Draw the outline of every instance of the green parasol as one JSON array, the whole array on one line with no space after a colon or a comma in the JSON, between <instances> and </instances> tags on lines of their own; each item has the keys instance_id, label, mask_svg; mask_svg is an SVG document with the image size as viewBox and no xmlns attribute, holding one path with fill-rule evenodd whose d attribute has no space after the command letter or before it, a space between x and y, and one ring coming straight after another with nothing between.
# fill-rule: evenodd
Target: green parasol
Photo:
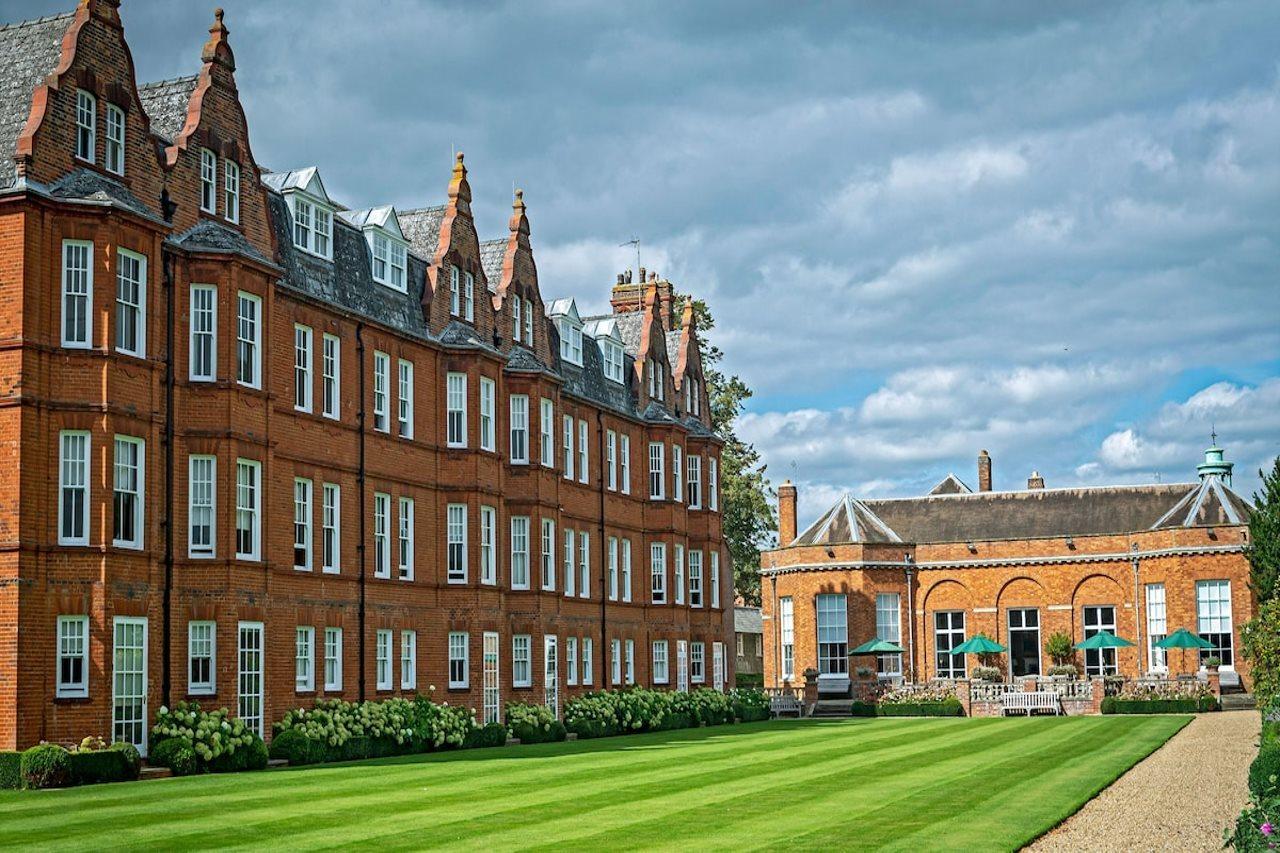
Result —
<instances>
[{"instance_id":1,"label":"green parasol","mask_svg":"<svg viewBox=\"0 0 1280 853\"><path fill-rule=\"evenodd\" d=\"M903 653L905 650L900 646L890 641L886 640L875 639L866 642L848 652L849 656L862 655L896 653Z\"/></svg>"},{"instance_id":2,"label":"green parasol","mask_svg":"<svg viewBox=\"0 0 1280 853\"><path fill-rule=\"evenodd\" d=\"M1179 629L1161 640L1153 644L1157 647L1167 649L1177 648L1184 649L1190 648L1201 649L1213 648L1213 644L1183 628Z\"/></svg>"},{"instance_id":3,"label":"green parasol","mask_svg":"<svg viewBox=\"0 0 1280 853\"><path fill-rule=\"evenodd\" d=\"M1082 642L1075 644L1074 648L1082 650L1094 650L1127 647L1134 645L1131 641L1118 637L1106 630L1102 630Z\"/></svg>"},{"instance_id":4,"label":"green parasol","mask_svg":"<svg viewBox=\"0 0 1280 853\"><path fill-rule=\"evenodd\" d=\"M1006 651L1006 647L994 641L982 634L978 634L955 647L950 650L950 654L954 655L973 654L987 654L1000 653Z\"/></svg>"}]
</instances>

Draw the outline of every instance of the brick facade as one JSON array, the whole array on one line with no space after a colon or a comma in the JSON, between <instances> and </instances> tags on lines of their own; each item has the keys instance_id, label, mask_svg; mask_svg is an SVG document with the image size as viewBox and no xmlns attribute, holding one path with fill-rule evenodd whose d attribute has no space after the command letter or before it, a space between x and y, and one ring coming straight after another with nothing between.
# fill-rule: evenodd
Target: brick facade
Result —
<instances>
[{"instance_id":1,"label":"brick facade","mask_svg":"<svg viewBox=\"0 0 1280 853\"><path fill-rule=\"evenodd\" d=\"M299 286L278 195L260 182L234 80L235 62L219 12L175 133L159 134L143 106L115 1L84 0L67 21L55 67L30 94L29 114L15 144L15 183L0 192L0 385L4 506L0 522L0 749L113 734L117 623L129 617L146 619L145 711L186 698L238 711L242 622L263 624L262 713L264 730L288 710L333 695L350 700L426 693L483 711L483 635L497 632L499 701L545 699L544 636L558 637L558 697L611 685L611 644L634 641L634 681L651 685L651 643L667 640L671 687L677 686L676 642L705 643L704 684L715 680L713 649L723 643L722 683L733 684L731 575L717 510L674 499L673 447L701 459L701 490L721 446L708 427L704 391L690 413L683 404L685 382L700 379L696 329L689 314L663 328L657 287L649 287L643 312L651 328L627 352L628 370L608 401L566 381L555 324L544 316L523 198L517 198L499 267L486 266L470 214L470 186L459 154L433 253L410 249L405 319ZM88 432L87 542L60 545L60 433ZM92 244L90 340L82 349L63 346L63 245L67 239ZM141 547L115 544L115 436L142 439ZM119 352L116 298L121 247L145 258L145 349L140 357ZM190 459L214 456L213 556L193 556L189 543ZM86 696L59 696L58 617L88 617ZM192 380L192 285L216 287L216 377ZM261 465L258 559L236 557L238 459ZM242 293L261 298L261 380L255 388L238 381L238 300ZM450 342L447 277L454 265L476 276L475 346ZM212 212L201 210L201 155L205 150L239 166L239 217L232 216L220 182ZM197 620L216 624L212 691L190 692L188 625ZM467 375L467 447L446 447L446 373ZM466 580L448 580L446 514L449 504L466 505ZM702 602L672 595L675 546L703 555ZM98 130L92 162L75 158L77 90L95 94ZM323 485L340 487L337 570L322 569ZM561 425L566 415L588 435L588 477L565 478ZM339 341L337 417L322 414L321 342L329 334ZM512 463L508 449L512 394L529 396L528 464ZM297 410L294 337L297 324L311 330L310 411ZM310 482L308 569L294 567L295 482ZM125 116L124 174L105 169L106 105L119 104ZM390 356L390 427L384 433L373 423L375 351ZM607 484L607 434L630 437L629 494ZM586 533L589 592L565 595L564 532L575 534L575 572ZM512 517L527 517L529 590L512 588ZM631 541L631 591L610 595L609 541ZM402 436L397 424L399 360L412 362L413 436ZM467 633L468 686L448 687L449 632ZM654 541L667 544L668 602L651 601L649 550ZM536 306L533 338L517 367L511 301ZM325 628L342 628L341 688L325 690ZM388 495L389 577L378 577L374 503ZM413 499L411 577L400 577L399 515L402 498ZM647 455L650 442L663 443L667 499L649 500ZM493 449L479 448L480 379L494 382ZM493 507L495 582L481 579L481 507ZM298 686L296 631L314 627L311 689ZM512 684L514 635L530 636L529 686ZM554 588L542 588L542 520L554 521ZM416 681L402 687L403 631L416 631ZM390 690L378 686L377 636L390 629ZM540 455L540 405L553 403L552 459ZM648 399L649 360L665 366L663 399ZM59 190L70 177L107 186L106 196ZM576 684L564 658L571 637L576 646Z\"/></svg>"}]
</instances>

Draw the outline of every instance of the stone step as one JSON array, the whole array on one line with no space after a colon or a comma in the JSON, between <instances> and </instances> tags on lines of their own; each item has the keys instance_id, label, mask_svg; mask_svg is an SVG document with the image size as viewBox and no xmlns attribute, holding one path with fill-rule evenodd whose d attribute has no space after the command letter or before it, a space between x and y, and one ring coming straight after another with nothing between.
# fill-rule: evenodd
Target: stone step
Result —
<instances>
[{"instance_id":1,"label":"stone step","mask_svg":"<svg viewBox=\"0 0 1280 853\"><path fill-rule=\"evenodd\" d=\"M1249 710L1257 708L1254 696L1249 693L1240 693L1238 694L1224 694L1220 698L1222 710Z\"/></svg>"},{"instance_id":2,"label":"stone step","mask_svg":"<svg viewBox=\"0 0 1280 853\"><path fill-rule=\"evenodd\" d=\"M269 759L267 764L268 768L286 767L290 765L288 759L278 758L276 759Z\"/></svg>"},{"instance_id":3,"label":"stone step","mask_svg":"<svg viewBox=\"0 0 1280 853\"><path fill-rule=\"evenodd\" d=\"M144 780L159 779L172 777L172 771L168 767L149 766L145 766L141 768L139 779Z\"/></svg>"}]
</instances>

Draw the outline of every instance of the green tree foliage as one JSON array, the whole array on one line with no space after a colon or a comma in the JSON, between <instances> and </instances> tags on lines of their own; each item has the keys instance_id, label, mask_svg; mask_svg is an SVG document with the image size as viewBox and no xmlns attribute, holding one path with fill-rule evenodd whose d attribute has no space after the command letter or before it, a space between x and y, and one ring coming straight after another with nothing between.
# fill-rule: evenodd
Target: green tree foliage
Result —
<instances>
[{"instance_id":1,"label":"green tree foliage","mask_svg":"<svg viewBox=\"0 0 1280 853\"><path fill-rule=\"evenodd\" d=\"M1252 666L1253 692L1259 708L1270 709L1280 693L1280 599L1273 598L1261 604L1257 617L1245 624L1242 629L1242 653Z\"/></svg>"},{"instance_id":2,"label":"green tree foliage","mask_svg":"<svg viewBox=\"0 0 1280 853\"><path fill-rule=\"evenodd\" d=\"M712 429L724 442L720 469L721 508L724 537L730 553L736 593L749 604L760 605L759 553L778 527L773 503L774 493L766 474L766 467L755 448L738 437L735 431L736 421L753 392L737 375L725 375L719 366L724 354L707 340L706 334L715 324L706 302L694 299L693 306ZM673 316L678 321L688 296L680 295L675 300Z\"/></svg>"},{"instance_id":3,"label":"green tree foliage","mask_svg":"<svg viewBox=\"0 0 1280 853\"><path fill-rule=\"evenodd\" d=\"M1074 652L1070 636L1064 632L1059 631L1050 635L1045 644L1045 650L1055 664L1062 664L1067 663L1072 659Z\"/></svg>"},{"instance_id":4,"label":"green tree foliage","mask_svg":"<svg viewBox=\"0 0 1280 853\"><path fill-rule=\"evenodd\" d=\"M1262 491L1255 493L1253 502L1255 507L1249 522L1249 545L1247 553L1251 569L1250 584L1259 603L1270 601L1280 593L1280 457L1277 457L1270 473L1259 472L1262 483Z\"/></svg>"}]
</instances>

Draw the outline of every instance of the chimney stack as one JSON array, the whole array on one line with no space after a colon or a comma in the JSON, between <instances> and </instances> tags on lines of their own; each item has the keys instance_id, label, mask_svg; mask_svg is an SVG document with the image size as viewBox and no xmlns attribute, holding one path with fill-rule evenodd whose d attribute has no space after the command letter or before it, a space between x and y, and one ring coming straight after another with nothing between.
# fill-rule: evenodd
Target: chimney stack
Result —
<instances>
[{"instance_id":1,"label":"chimney stack","mask_svg":"<svg viewBox=\"0 0 1280 853\"><path fill-rule=\"evenodd\" d=\"M778 487L779 513L779 547L785 547L795 540L797 533L796 509L797 493L796 488L789 479Z\"/></svg>"},{"instance_id":2,"label":"chimney stack","mask_svg":"<svg viewBox=\"0 0 1280 853\"><path fill-rule=\"evenodd\" d=\"M992 491L992 462L987 450L980 450L978 458L978 492L988 492Z\"/></svg>"},{"instance_id":3,"label":"chimney stack","mask_svg":"<svg viewBox=\"0 0 1280 853\"><path fill-rule=\"evenodd\" d=\"M1027 488L1030 490L1041 490L1045 488L1045 483L1043 478L1038 471L1033 470L1033 471L1027 482Z\"/></svg>"}]
</instances>

